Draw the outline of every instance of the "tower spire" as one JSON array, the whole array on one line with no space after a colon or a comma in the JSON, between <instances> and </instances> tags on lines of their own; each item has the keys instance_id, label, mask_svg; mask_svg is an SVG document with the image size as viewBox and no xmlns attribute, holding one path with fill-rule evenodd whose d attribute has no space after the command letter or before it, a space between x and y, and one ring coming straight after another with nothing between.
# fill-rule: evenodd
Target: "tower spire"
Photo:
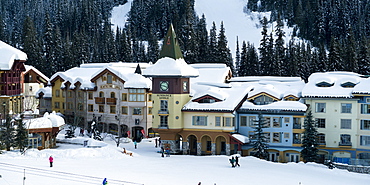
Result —
<instances>
[{"instance_id":1,"label":"tower spire","mask_svg":"<svg viewBox=\"0 0 370 185\"><path fill-rule=\"evenodd\" d=\"M162 58L167 57L175 59L184 58L181 51L176 34L175 33L172 23L171 23L166 36L164 39L160 53L159 58L159 59Z\"/></svg>"}]
</instances>

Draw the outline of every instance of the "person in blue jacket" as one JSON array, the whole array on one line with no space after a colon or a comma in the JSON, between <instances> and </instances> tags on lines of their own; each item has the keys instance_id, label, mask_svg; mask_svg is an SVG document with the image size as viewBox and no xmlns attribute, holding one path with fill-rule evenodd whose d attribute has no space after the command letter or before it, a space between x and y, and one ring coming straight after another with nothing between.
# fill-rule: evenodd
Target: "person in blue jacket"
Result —
<instances>
[{"instance_id":1,"label":"person in blue jacket","mask_svg":"<svg viewBox=\"0 0 370 185\"><path fill-rule=\"evenodd\" d=\"M104 178L102 185L108 185L108 183L107 178Z\"/></svg>"}]
</instances>

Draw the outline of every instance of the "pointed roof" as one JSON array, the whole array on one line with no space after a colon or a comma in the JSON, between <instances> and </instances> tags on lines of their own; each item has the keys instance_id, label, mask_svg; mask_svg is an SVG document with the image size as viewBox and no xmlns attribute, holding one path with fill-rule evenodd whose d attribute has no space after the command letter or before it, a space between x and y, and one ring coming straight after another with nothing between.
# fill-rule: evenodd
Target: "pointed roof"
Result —
<instances>
[{"instance_id":1,"label":"pointed roof","mask_svg":"<svg viewBox=\"0 0 370 185\"><path fill-rule=\"evenodd\" d=\"M134 73L138 74L142 74L141 69L139 63L136 68Z\"/></svg>"},{"instance_id":2,"label":"pointed roof","mask_svg":"<svg viewBox=\"0 0 370 185\"><path fill-rule=\"evenodd\" d=\"M166 57L168 57L174 59L184 58L181 51L176 34L175 33L172 23L171 24L168 31L166 36L164 39L161 51L160 52L159 59Z\"/></svg>"}]
</instances>

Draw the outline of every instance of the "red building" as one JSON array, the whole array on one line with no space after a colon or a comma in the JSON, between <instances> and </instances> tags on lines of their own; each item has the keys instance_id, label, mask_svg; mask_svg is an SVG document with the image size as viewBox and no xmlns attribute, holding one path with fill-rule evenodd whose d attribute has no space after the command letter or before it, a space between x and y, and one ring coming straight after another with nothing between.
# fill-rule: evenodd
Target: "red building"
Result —
<instances>
[{"instance_id":1,"label":"red building","mask_svg":"<svg viewBox=\"0 0 370 185\"><path fill-rule=\"evenodd\" d=\"M27 59L27 55L23 52L1 41L0 42L0 93L1 91L0 100L0 107L2 118L4 118L3 115L9 113L17 113L22 112L22 97L23 89L22 91L23 78L22 74L25 70L24 64Z\"/></svg>"}]
</instances>

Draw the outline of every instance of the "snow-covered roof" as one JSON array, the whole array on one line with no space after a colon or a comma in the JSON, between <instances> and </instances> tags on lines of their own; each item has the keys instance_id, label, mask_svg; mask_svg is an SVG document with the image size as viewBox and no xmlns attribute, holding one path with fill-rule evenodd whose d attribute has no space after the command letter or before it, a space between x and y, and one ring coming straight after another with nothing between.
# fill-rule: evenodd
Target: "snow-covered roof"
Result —
<instances>
[{"instance_id":1,"label":"snow-covered roof","mask_svg":"<svg viewBox=\"0 0 370 185\"><path fill-rule=\"evenodd\" d=\"M155 77L158 76L183 77L195 77L199 76L199 72L195 69L186 63L184 59L180 58L176 60L168 57L165 57L160 59L152 66L150 66L143 70L143 76Z\"/></svg>"},{"instance_id":2,"label":"snow-covered roof","mask_svg":"<svg viewBox=\"0 0 370 185\"><path fill-rule=\"evenodd\" d=\"M353 92L351 93L356 94L370 94L370 78L365 78L367 79L362 79L361 78L360 83L359 83L353 88Z\"/></svg>"},{"instance_id":3,"label":"snow-covered roof","mask_svg":"<svg viewBox=\"0 0 370 185\"><path fill-rule=\"evenodd\" d=\"M14 62L14 60L27 60L27 54L5 43L1 41L0 42L0 70L10 70Z\"/></svg>"},{"instance_id":4,"label":"snow-covered roof","mask_svg":"<svg viewBox=\"0 0 370 185\"><path fill-rule=\"evenodd\" d=\"M50 114L46 112L43 117L39 118L38 118L23 120L23 122L26 126L27 129L34 129L47 128L60 127L64 125L65 123L63 118L55 113L55 111L51 112Z\"/></svg>"},{"instance_id":5,"label":"snow-covered roof","mask_svg":"<svg viewBox=\"0 0 370 185\"><path fill-rule=\"evenodd\" d=\"M314 73L309 77L308 82L305 86L302 91L302 97L307 97L340 98L349 98L353 97L352 92L360 82L362 78L359 74L351 72L326 72L324 73L320 72L318 73ZM342 86L347 83L350 83L356 85L355 87L344 87ZM358 92L362 88L357 88Z\"/></svg>"},{"instance_id":6,"label":"snow-covered roof","mask_svg":"<svg viewBox=\"0 0 370 185\"><path fill-rule=\"evenodd\" d=\"M265 111L269 110L270 111L295 111L304 112L307 110L307 106L303 103L298 101L280 101L274 102L270 104L266 105L256 105L251 102L247 101L245 101L240 108L240 110L250 110Z\"/></svg>"},{"instance_id":7,"label":"snow-covered roof","mask_svg":"<svg viewBox=\"0 0 370 185\"><path fill-rule=\"evenodd\" d=\"M184 105L183 110L213 111L225 111L230 112L235 110L239 104L247 94L253 87L248 84L239 83L235 83L229 88L220 88L212 87L204 85L193 85L192 89L195 93L191 101ZM192 100L208 95L218 98L217 99L223 100L222 101L211 103L203 103L193 102Z\"/></svg>"},{"instance_id":8,"label":"snow-covered roof","mask_svg":"<svg viewBox=\"0 0 370 185\"><path fill-rule=\"evenodd\" d=\"M32 70L43 78L47 81L49 81L49 78L46 76L36 68L30 65L24 65L26 70L24 73L26 73L31 70Z\"/></svg>"},{"instance_id":9,"label":"snow-covered roof","mask_svg":"<svg viewBox=\"0 0 370 185\"><path fill-rule=\"evenodd\" d=\"M45 98L52 98L52 88L50 86L46 86L48 87L40 88L36 93L36 98L39 98L40 96L41 91L44 95L42 96Z\"/></svg>"},{"instance_id":10,"label":"snow-covered roof","mask_svg":"<svg viewBox=\"0 0 370 185\"><path fill-rule=\"evenodd\" d=\"M231 72L230 68L225 65L227 64L214 64L202 63L200 64L190 64L190 66L198 70L199 74L199 76L195 78L191 79L192 83L202 83L206 82L215 83L222 83L224 84L226 79L231 73Z\"/></svg>"},{"instance_id":11,"label":"snow-covered roof","mask_svg":"<svg viewBox=\"0 0 370 185\"><path fill-rule=\"evenodd\" d=\"M250 139L247 137L243 135L239 134L232 134L231 136L241 142L245 144L250 142Z\"/></svg>"},{"instance_id":12,"label":"snow-covered roof","mask_svg":"<svg viewBox=\"0 0 370 185\"><path fill-rule=\"evenodd\" d=\"M97 71L93 74L91 78L94 78L102 72L106 70L108 70L118 77L125 81L124 86L124 88L145 88L150 89L151 87L151 80L139 74L134 73L136 68L130 67L113 65L114 66L108 66Z\"/></svg>"},{"instance_id":13,"label":"snow-covered roof","mask_svg":"<svg viewBox=\"0 0 370 185\"><path fill-rule=\"evenodd\" d=\"M53 75L50 79L50 81L52 81L56 78L59 77L63 79L64 81L62 85L63 88L67 82L71 84L70 88L74 89L74 84L78 82L81 84L80 88L83 89L93 89L95 86L95 84L90 81L92 77L93 73L94 74L102 68L98 67L100 68L90 67L85 67L81 68L79 67L75 67L63 72L58 72Z\"/></svg>"}]
</instances>

